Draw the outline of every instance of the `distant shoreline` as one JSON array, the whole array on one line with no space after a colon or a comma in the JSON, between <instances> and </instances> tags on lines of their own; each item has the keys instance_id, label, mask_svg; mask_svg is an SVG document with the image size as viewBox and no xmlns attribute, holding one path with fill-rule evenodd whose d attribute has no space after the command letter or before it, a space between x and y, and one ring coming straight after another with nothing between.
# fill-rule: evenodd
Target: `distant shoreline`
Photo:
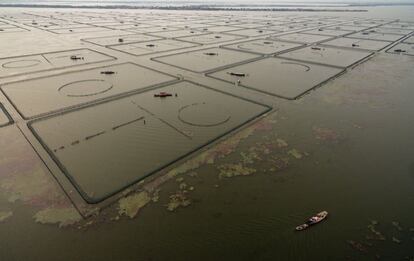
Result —
<instances>
[{"instance_id":1,"label":"distant shoreline","mask_svg":"<svg viewBox=\"0 0 414 261\"><path fill-rule=\"evenodd\" d=\"M200 5L178 6L143 6L121 5L71 5L35 4L0 4L0 7L14 7L37 8L52 8L93 9L144 9L167 10L181 10L204 11L261 11L296 12L366 12L369 10L361 9L352 9L322 8L314 7L316 8L304 7L293 7L289 8L283 7L284 8L279 7L275 8L271 7L261 7L263 8L253 7L238 6L230 7L223 7L212 5Z\"/></svg>"}]
</instances>

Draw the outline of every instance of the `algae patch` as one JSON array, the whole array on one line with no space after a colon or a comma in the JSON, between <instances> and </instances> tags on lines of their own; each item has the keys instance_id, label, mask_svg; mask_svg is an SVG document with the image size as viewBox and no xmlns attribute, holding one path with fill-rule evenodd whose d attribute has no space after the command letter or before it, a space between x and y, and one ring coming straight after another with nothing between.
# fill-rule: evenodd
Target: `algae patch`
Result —
<instances>
[{"instance_id":1,"label":"algae patch","mask_svg":"<svg viewBox=\"0 0 414 261\"><path fill-rule=\"evenodd\" d=\"M303 157L302 152L301 154L298 150L294 149L292 149L287 152L287 153L297 159L301 159Z\"/></svg>"},{"instance_id":2,"label":"algae patch","mask_svg":"<svg viewBox=\"0 0 414 261\"><path fill-rule=\"evenodd\" d=\"M71 207L72 208L47 208L40 211L36 213L33 217L37 223L46 224L58 224L60 228L61 227L65 227L71 225L72 225L82 220L82 218L78 212L75 208Z\"/></svg>"},{"instance_id":3,"label":"algae patch","mask_svg":"<svg viewBox=\"0 0 414 261\"><path fill-rule=\"evenodd\" d=\"M121 215L125 215L131 218L135 217L139 211L141 209L151 201L152 199L149 194L150 193L143 191L145 192L140 192L140 193L125 197L119 200L119 214Z\"/></svg>"},{"instance_id":4,"label":"algae patch","mask_svg":"<svg viewBox=\"0 0 414 261\"><path fill-rule=\"evenodd\" d=\"M250 175L256 172L256 169L251 168L243 166L242 162L237 164L224 164L219 166L218 168L220 172L219 174L219 178L229 178L237 176L245 176Z\"/></svg>"},{"instance_id":5,"label":"algae patch","mask_svg":"<svg viewBox=\"0 0 414 261\"><path fill-rule=\"evenodd\" d=\"M278 138L277 137L276 142L279 148L283 148L288 146L288 144L285 140Z\"/></svg>"},{"instance_id":6,"label":"algae patch","mask_svg":"<svg viewBox=\"0 0 414 261\"><path fill-rule=\"evenodd\" d=\"M327 128L319 127L315 126L312 128L314 136L317 140L330 142L333 143L338 143L341 138L341 136L335 131L331 129Z\"/></svg>"},{"instance_id":7,"label":"algae patch","mask_svg":"<svg viewBox=\"0 0 414 261\"><path fill-rule=\"evenodd\" d=\"M5 221L10 218L13 214L13 212L11 211L0 211L0 223L1 223Z\"/></svg>"},{"instance_id":8,"label":"algae patch","mask_svg":"<svg viewBox=\"0 0 414 261\"><path fill-rule=\"evenodd\" d=\"M169 211L173 211L180 207L185 207L189 206L192 202L187 196L187 195L186 191L178 191L178 192L170 196L170 200L168 204L167 203L167 208Z\"/></svg>"}]
</instances>

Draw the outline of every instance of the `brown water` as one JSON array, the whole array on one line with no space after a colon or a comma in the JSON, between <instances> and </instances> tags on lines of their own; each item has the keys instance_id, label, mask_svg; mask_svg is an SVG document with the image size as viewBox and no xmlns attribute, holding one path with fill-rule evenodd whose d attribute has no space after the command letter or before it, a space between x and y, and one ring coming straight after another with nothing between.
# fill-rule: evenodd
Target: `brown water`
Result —
<instances>
[{"instance_id":1,"label":"brown water","mask_svg":"<svg viewBox=\"0 0 414 261\"><path fill-rule=\"evenodd\" d=\"M77 217L76 212L49 171L42 162L22 134L29 136L23 119L3 95L0 100L19 124L0 128L0 219L12 211L12 215L0 223L0 256L2 260L293 260L376 260L413 260L414 224L414 141L413 68L414 60L412 56L381 53L296 101L291 101L255 92L194 73L190 73L142 58L131 58L123 54L107 51L108 54L116 54L120 61L132 61L172 74L182 73L188 79L275 107L276 111L240 132L250 134L211 147L208 160L199 156L176 167L187 170L159 186L159 198L153 197L153 202L146 204L133 219L121 214L118 202L105 208L95 216L61 228L57 224ZM330 215L327 221L304 232L296 233L293 228L320 210L328 210ZM172 196L182 195L183 191L190 205L169 211ZM52 172L56 171L40 146L33 145ZM77 192L66 191L72 197ZM105 151L95 151L102 155Z\"/></svg>"}]
</instances>

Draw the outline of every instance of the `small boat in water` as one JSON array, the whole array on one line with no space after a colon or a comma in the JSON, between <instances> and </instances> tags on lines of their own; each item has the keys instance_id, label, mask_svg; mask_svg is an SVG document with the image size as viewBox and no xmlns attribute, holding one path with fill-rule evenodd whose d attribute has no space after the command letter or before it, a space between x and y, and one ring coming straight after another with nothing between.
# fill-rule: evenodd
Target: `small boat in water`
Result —
<instances>
[{"instance_id":1,"label":"small boat in water","mask_svg":"<svg viewBox=\"0 0 414 261\"><path fill-rule=\"evenodd\" d=\"M300 225L295 228L297 232L298 231L301 231L306 229L307 228L320 222L327 218L328 214L328 212L327 211L323 211L313 216L307 220L304 224Z\"/></svg>"},{"instance_id":2,"label":"small boat in water","mask_svg":"<svg viewBox=\"0 0 414 261\"><path fill-rule=\"evenodd\" d=\"M159 97L163 98L167 97L171 97L173 95L170 93L164 92L161 92L154 94L154 97Z\"/></svg>"}]
</instances>

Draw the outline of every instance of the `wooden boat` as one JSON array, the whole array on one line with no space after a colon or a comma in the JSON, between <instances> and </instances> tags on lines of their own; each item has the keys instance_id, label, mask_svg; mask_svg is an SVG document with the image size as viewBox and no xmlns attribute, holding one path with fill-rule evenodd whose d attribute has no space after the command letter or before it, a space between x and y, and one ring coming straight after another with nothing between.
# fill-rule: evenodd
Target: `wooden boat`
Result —
<instances>
[{"instance_id":1,"label":"wooden boat","mask_svg":"<svg viewBox=\"0 0 414 261\"><path fill-rule=\"evenodd\" d=\"M154 94L154 97L159 97L163 98L166 97L170 97L173 95L170 93L164 92L160 92L156 94Z\"/></svg>"},{"instance_id":2,"label":"wooden boat","mask_svg":"<svg viewBox=\"0 0 414 261\"><path fill-rule=\"evenodd\" d=\"M328 217L328 213L327 211L323 211L313 216L307 220L304 224L300 225L295 228L297 232L298 231L301 231L306 229L311 226L319 223Z\"/></svg>"}]
</instances>

